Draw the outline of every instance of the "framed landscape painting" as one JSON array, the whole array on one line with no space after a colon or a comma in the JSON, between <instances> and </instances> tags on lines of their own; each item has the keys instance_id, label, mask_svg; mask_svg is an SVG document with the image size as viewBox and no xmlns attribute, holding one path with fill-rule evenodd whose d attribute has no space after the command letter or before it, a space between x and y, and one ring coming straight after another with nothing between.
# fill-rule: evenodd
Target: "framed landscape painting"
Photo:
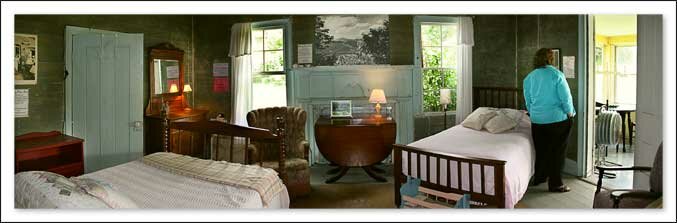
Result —
<instances>
[{"instance_id":1,"label":"framed landscape painting","mask_svg":"<svg viewBox=\"0 0 677 223\"><path fill-rule=\"evenodd\" d=\"M358 65L389 64L389 19L388 15L326 15L326 16L316 16L315 33L315 49L316 65L323 66Z\"/></svg>"},{"instance_id":2,"label":"framed landscape painting","mask_svg":"<svg viewBox=\"0 0 677 223\"><path fill-rule=\"evenodd\" d=\"M14 46L15 50L14 61L14 79L16 85L35 85L37 81L38 67L38 51L37 44L38 39L37 35L23 34L15 34L15 42Z\"/></svg>"}]
</instances>

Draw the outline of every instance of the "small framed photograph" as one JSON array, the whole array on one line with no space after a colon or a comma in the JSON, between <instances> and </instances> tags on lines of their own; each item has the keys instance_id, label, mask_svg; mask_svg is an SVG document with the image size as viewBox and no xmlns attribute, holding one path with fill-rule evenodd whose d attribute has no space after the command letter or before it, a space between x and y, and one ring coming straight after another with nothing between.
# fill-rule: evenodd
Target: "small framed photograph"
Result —
<instances>
[{"instance_id":1,"label":"small framed photograph","mask_svg":"<svg viewBox=\"0 0 677 223\"><path fill-rule=\"evenodd\" d=\"M329 103L331 103L331 118L340 117L352 117L352 108L351 101L349 100L333 100Z\"/></svg>"},{"instance_id":2,"label":"small framed photograph","mask_svg":"<svg viewBox=\"0 0 677 223\"><path fill-rule=\"evenodd\" d=\"M31 34L17 34L15 36L15 41L14 48L15 46L14 65L14 75L15 85L36 85L37 81L38 67L38 36Z\"/></svg>"},{"instance_id":3,"label":"small framed photograph","mask_svg":"<svg viewBox=\"0 0 677 223\"><path fill-rule=\"evenodd\" d=\"M553 62L552 66L553 66L559 70L562 71L561 60L562 57L560 52L560 48L552 48L553 56Z\"/></svg>"}]
</instances>

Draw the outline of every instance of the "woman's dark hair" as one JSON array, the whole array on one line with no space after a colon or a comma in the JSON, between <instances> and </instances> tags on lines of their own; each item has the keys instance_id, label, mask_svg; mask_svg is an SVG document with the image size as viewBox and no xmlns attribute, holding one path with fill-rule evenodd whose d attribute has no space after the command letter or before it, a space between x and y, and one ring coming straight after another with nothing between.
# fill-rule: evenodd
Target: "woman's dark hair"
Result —
<instances>
[{"instance_id":1,"label":"woman's dark hair","mask_svg":"<svg viewBox=\"0 0 677 223\"><path fill-rule=\"evenodd\" d=\"M553 62L554 57L553 54L552 50L548 48L540 48L536 53L534 59L534 68L541 68L546 66L547 65L551 65Z\"/></svg>"}]
</instances>

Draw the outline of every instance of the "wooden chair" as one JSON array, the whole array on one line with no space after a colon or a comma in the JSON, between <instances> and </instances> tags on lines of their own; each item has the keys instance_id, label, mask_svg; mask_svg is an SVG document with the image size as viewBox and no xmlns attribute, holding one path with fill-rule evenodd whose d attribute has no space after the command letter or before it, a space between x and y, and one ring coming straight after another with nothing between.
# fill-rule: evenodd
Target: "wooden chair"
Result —
<instances>
[{"instance_id":1,"label":"wooden chair","mask_svg":"<svg viewBox=\"0 0 677 223\"><path fill-rule=\"evenodd\" d=\"M259 128L273 130L281 125L285 128L279 132L279 136L284 138L286 145L286 150L279 150L275 144L252 141L252 145L247 148L249 155L248 163L254 163L258 162L261 166L271 168L281 172L286 172L288 178L286 184L288 190L291 197L296 197L306 195L311 191L310 182L309 145L305 138L305 132L307 113L302 109L298 107L271 107L250 111L247 115L247 121L249 126Z\"/></svg>"},{"instance_id":2,"label":"wooden chair","mask_svg":"<svg viewBox=\"0 0 677 223\"><path fill-rule=\"evenodd\" d=\"M613 167L595 166L600 173L599 176L593 204L593 208L644 208L653 202L662 197L662 142L656 153L652 167L633 166L631 167ZM605 171L650 171L650 190L626 189L602 190L602 180Z\"/></svg>"}]
</instances>

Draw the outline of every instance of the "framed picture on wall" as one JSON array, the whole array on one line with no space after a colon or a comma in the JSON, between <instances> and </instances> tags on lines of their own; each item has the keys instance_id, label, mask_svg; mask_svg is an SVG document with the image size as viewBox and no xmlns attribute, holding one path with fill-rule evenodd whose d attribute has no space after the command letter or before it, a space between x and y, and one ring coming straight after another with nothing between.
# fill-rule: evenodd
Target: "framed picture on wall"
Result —
<instances>
[{"instance_id":1,"label":"framed picture on wall","mask_svg":"<svg viewBox=\"0 0 677 223\"><path fill-rule=\"evenodd\" d=\"M37 83L38 65L38 36L29 34L15 34L15 41L14 48L15 46L14 65L14 79L16 85L34 85Z\"/></svg>"},{"instance_id":2,"label":"framed picture on wall","mask_svg":"<svg viewBox=\"0 0 677 223\"><path fill-rule=\"evenodd\" d=\"M330 102L331 110L331 118L350 117L352 117L352 108L351 101L349 100L333 100Z\"/></svg>"},{"instance_id":3,"label":"framed picture on wall","mask_svg":"<svg viewBox=\"0 0 677 223\"><path fill-rule=\"evenodd\" d=\"M558 70L562 71L562 67L561 63L562 58L561 55L560 48L552 48L553 53L553 57L554 57L552 66L556 67Z\"/></svg>"}]
</instances>

